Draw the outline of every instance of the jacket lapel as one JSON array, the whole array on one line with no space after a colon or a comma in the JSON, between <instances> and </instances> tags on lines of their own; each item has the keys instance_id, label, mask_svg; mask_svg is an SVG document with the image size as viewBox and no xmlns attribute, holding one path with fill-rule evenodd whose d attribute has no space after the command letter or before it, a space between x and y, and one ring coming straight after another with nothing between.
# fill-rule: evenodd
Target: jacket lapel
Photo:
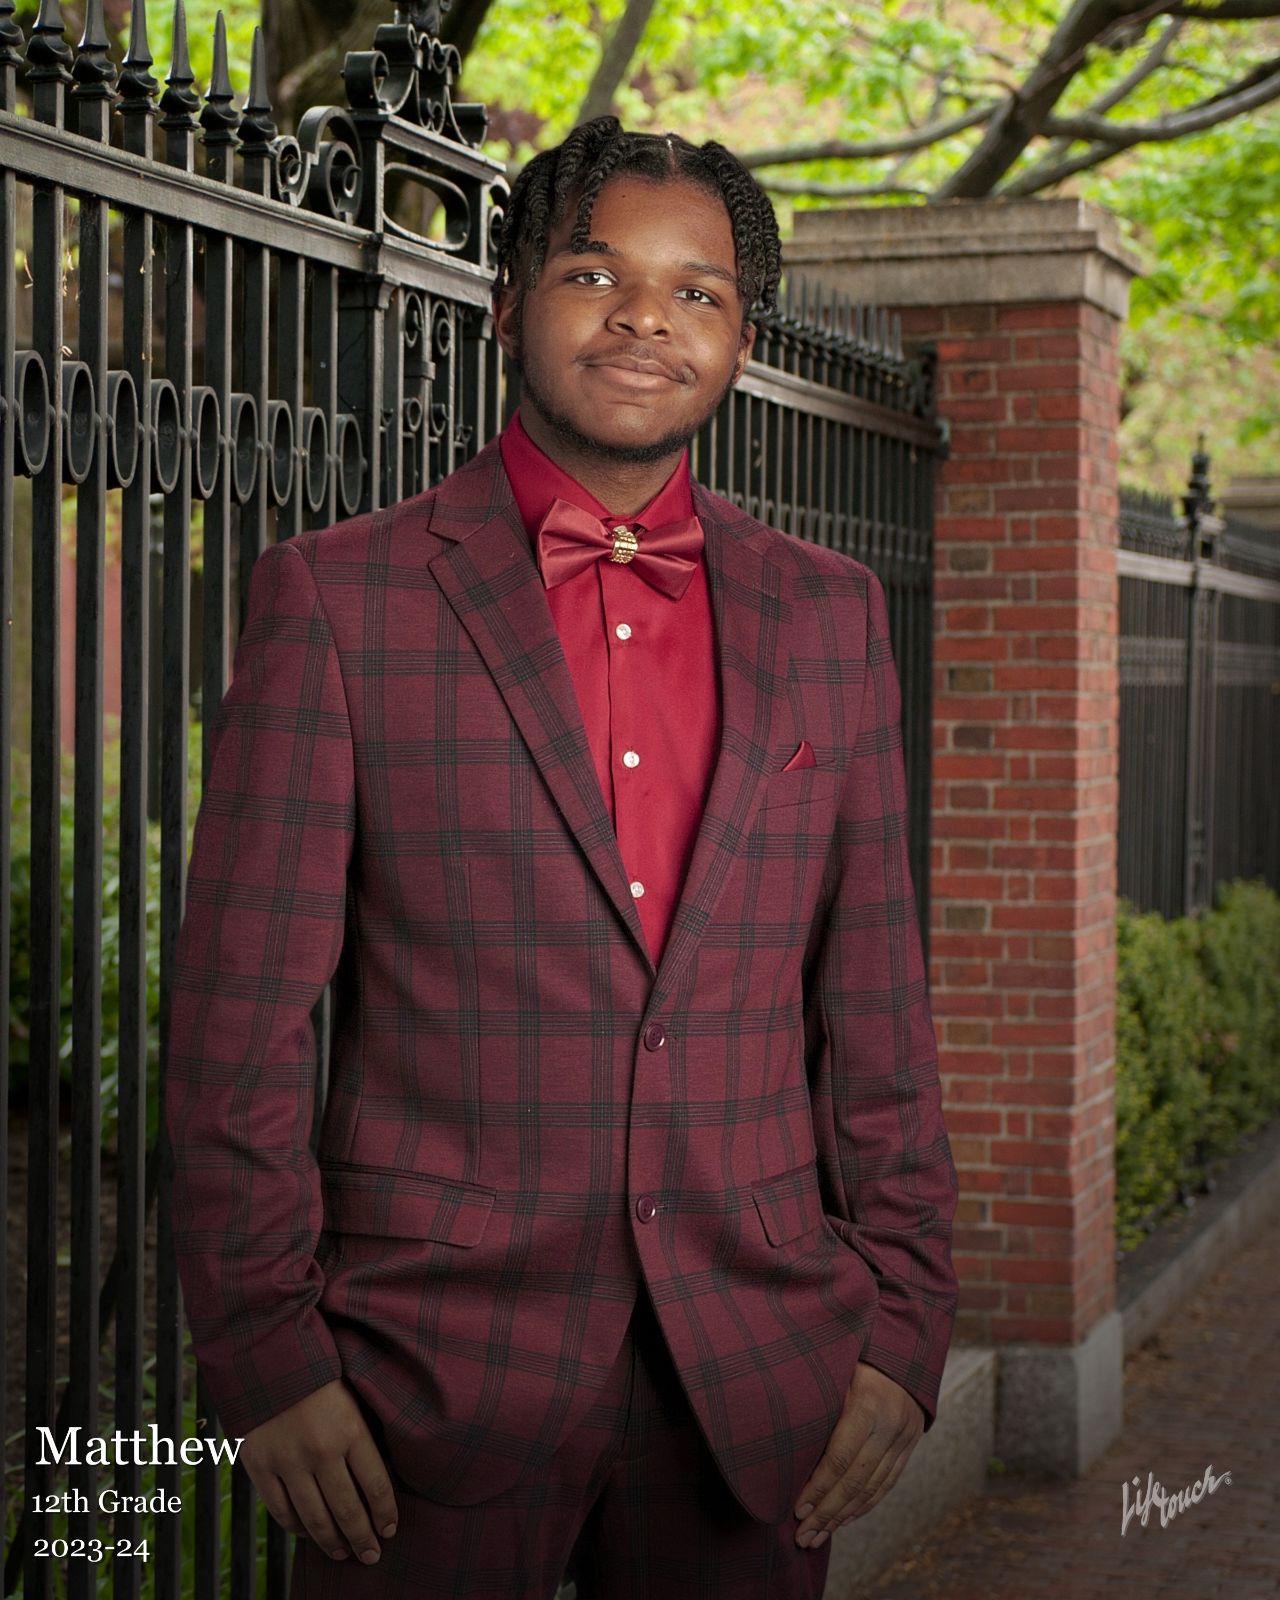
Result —
<instances>
[{"instance_id":1,"label":"jacket lapel","mask_svg":"<svg viewBox=\"0 0 1280 1600\"><path fill-rule=\"evenodd\" d=\"M723 504L695 481L693 488L695 510L704 528L706 565L712 602L721 697L721 734L719 751L683 889L657 974L651 1005L662 1005L695 952L758 812L772 751L775 707L785 694L789 651L781 570L760 553L768 535L752 521L739 524L723 514Z\"/></svg>"},{"instance_id":2,"label":"jacket lapel","mask_svg":"<svg viewBox=\"0 0 1280 1600\"><path fill-rule=\"evenodd\" d=\"M601 884L651 969L652 963L614 831L601 791L574 686L534 556L494 439L471 463L445 480L436 494L429 528L451 540L427 565L485 662L541 774Z\"/></svg>"},{"instance_id":3,"label":"jacket lapel","mask_svg":"<svg viewBox=\"0 0 1280 1600\"><path fill-rule=\"evenodd\" d=\"M429 563L430 571L481 655L574 836L652 973L654 967L596 773L573 682L528 538L494 440L463 468L442 482L433 498L430 530L449 542ZM657 975L653 1000L660 1004L695 951L757 811L771 750L774 703L785 692L786 648L781 572L757 548L766 537L752 522L738 528L699 484L693 484L695 508L703 524L721 690L722 731L719 752L681 897Z\"/></svg>"}]
</instances>

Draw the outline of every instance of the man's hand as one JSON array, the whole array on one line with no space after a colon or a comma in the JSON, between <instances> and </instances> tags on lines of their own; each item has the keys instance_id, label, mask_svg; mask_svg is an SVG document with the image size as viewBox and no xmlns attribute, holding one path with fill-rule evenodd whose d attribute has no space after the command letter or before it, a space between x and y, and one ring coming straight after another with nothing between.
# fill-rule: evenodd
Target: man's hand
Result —
<instances>
[{"instance_id":1,"label":"man's hand","mask_svg":"<svg viewBox=\"0 0 1280 1600\"><path fill-rule=\"evenodd\" d=\"M840 1419L834 1427L824 1454L801 1493L795 1510L801 1521L795 1541L806 1548L820 1546L833 1530L870 1510L892 1489L924 1429L924 1412L910 1393L877 1369L860 1362L855 1366Z\"/></svg>"},{"instance_id":2,"label":"man's hand","mask_svg":"<svg viewBox=\"0 0 1280 1600\"><path fill-rule=\"evenodd\" d=\"M343 1560L353 1550L366 1565L379 1560L380 1548L374 1527L386 1538L394 1534L398 1511L388 1473L353 1395L340 1379L330 1382L245 1435L239 1458L274 1519L290 1533L309 1536L336 1560Z\"/></svg>"}]
</instances>

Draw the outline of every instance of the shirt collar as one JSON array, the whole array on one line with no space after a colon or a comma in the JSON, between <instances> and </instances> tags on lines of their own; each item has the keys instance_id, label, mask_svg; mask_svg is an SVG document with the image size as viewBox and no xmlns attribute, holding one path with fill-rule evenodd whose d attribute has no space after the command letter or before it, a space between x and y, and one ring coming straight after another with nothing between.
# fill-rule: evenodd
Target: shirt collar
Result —
<instances>
[{"instance_id":1,"label":"shirt collar","mask_svg":"<svg viewBox=\"0 0 1280 1600\"><path fill-rule=\"evenodd\" d=\"M500 454L523 522L531 541L555 498L566 499L601 519L610 519L613 513L536 445L522 425L518 408L499 437ZM666 483L642 510L629 520L642 522L651 527L694 515L687 447Z\"/></svg>"}]
</instances>

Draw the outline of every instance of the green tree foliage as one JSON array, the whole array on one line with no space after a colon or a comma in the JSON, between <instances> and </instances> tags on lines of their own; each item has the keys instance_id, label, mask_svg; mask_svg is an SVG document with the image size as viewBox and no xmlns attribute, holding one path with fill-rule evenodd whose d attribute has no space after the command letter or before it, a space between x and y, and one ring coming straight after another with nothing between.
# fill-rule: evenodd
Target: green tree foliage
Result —
<instances>
[{"instance_id":1,"label":"green tree foliage","mask_svg":"<svg viewBox=\"0 0 1280 1600\"><path fill-rule=\"evenodd\" d=\"M1220 482L1233 470L1280 470L1280 385L1274 380L1280 323L1280 24L1260 6L1183 7L1030 0L959 6L946 0L815 0L769 10L730 0L659 0L613 102L626 124L719 138L744 155L776 200L786 233L793 208L861 200L914 204L946 197L1078 193L1106 204L1127 224L1147 268L1135 287L1125 351L1132 419L1120 441L1126 471L1155 488L1179 488L1196 432L1208 424ZM533 0L492 0L465 68L465 95L489 101L496 137L489 148L515 168L574 126L603 49L628 8L624 0L572 0L549 13ZM1011 136L980 178L972 175L982 146L999 144L1001 120L1056 58L1059 83L1033 137ZM1063 46L1072 17L1095 28L1083 43ZM1154 426L1172 405L1173 427Z\"/></svg>"}]
</instances>

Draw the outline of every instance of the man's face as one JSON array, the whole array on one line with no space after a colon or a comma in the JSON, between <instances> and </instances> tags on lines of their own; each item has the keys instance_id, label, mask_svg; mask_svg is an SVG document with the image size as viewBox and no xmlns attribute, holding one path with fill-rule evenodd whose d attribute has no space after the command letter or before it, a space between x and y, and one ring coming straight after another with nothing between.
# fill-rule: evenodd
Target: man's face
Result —
<instances>
[{"instance_id":1,"label":"man's face","mask_svg":"<svg viewBox=\"0 0 1280 1600\"><path fill-rule=\"evenodd\" d=\"M626 172L605 183L593 205L588 253L568 252L576 202L548 238L546 260L535 286L525 292L521 306L513 289L504 290L494 319L500 344L521 369L521 409L532 407L567 446L618 462L656 462L681 450L718 408L730 386L740 377L754 343L755 325L745 322L729 214L720 198L687 181L658 182Z\"/></svg>"}]
</instances>

